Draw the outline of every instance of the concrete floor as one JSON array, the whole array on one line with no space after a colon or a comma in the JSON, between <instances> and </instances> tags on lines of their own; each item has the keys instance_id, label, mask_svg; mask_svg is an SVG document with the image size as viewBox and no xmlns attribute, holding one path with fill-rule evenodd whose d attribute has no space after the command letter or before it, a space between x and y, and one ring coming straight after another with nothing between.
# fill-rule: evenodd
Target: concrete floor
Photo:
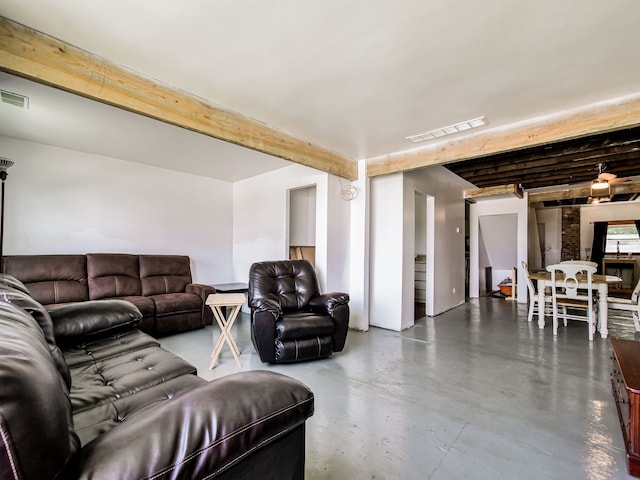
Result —
<instances>
[{"instance_id":1,"label":"concrete floor","mask_svg":"<svg viewBox=\"0 0 640 480\"><path fill-rule=\"evenodd\" d=\"M371 327L368 332L350 331L344 352L320 361L274 366L261 363L249 339L249 315L243 314L234 327L234 335L241 350L242 370L265 369L284 373L305 382L316 395L316 413L307 421L306 480L415 479L628 479L623 441L609 384L610 342L597 336L593 343L588 341L585 322L571 322L554 338L549 324L543 331L526 320L526 306L499 299L481 298L434 318L421 318L414 327L399 333ZM240 370L226 345L213 371L208 370L209 357L218 328L208 328L161 339L163 346L194 364L203 378L212 379ZM610 322L610 336L637 339L631 322Z\"/></svg>"}]
</instances>

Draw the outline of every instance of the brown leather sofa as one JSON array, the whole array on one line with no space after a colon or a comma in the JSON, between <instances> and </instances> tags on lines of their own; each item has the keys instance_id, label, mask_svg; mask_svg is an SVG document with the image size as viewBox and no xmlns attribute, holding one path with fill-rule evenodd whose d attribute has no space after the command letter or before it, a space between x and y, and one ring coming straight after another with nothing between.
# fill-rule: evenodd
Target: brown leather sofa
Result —
<instances>
[{"instance_id":1,"label":"brown leather sofa","mask_svg":"<svg viewBox=\"0 0 640 480\"><path fill-rule=\"evenodd\" d=\"M40 480L93 479L111 480L166 479L279 479L304 479L305 421L313 412L313 392L296 380L274 372L262 371L241 372L208 382L198 377L193 366L160 347L155 339L135 328L143 316L133 304L120 300L96 300L64 305L48 311L27 295L25 286L5 275L0 275L0 479Z\"/></svg>"},{"instance_id":2,"label":"brown leather sofa","mask_svg":"<svg viewBox=\"0 0 640 480\"><path fill-rule=\"evenodd\" d=\"M144 255L100 253L72 255L27 255L7 256L3 258L3 272L13 275L26 285L34 299L49 309L64 304L73 302L104 299L122 299L135 304L144 316L138 328L156 337L199 328L213 322L212 310L205 304L207 296L216 290L211 286L192 283L190 260L189 256L169 255Z\"/></svg>"}]
</instances>

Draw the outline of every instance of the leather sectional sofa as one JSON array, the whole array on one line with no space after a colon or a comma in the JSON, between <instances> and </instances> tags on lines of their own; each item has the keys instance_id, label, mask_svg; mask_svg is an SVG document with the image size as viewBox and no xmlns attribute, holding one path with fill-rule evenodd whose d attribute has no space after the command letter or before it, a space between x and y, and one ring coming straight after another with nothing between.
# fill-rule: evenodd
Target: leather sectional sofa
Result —
<instances>
[{"instance_id":1,"label":"leather sectional sofa","mask_svg":"<svg viewBox=\"0 0 640 480\"><path fill-rule=\"evenodd\" d=\"M135 328L142 316L138 308L123 300L97 300L59 306L48 311L28 295L26 288L11 276L0 274L0 480L100 479L104 480L173 479L304 479L305 421L313 412L314 400L312 392L297 380L274 372L262 371L241 372L208 382L198 377L193 366L162 348L155 339Z\"/></svg>"},{"instance_id":2,"label":"leather sectional sofa","mask_svg":"<svg viewBox=\"0 0 640 480\"><path fill-rule=\"evenodd\" d=\"M26 285L34 299L49 309L66 303L104 299L122 299L132 303L144 314L138 328L157 337L198 328L213 322L212 310L205 304L207 296L216 290L211 286L192 283L190 260L188 256L170 255L146 255L99 253L72 255L27 255L5 256L3 260L3 272L13 275Z\"/></svg>"}]
</instances>

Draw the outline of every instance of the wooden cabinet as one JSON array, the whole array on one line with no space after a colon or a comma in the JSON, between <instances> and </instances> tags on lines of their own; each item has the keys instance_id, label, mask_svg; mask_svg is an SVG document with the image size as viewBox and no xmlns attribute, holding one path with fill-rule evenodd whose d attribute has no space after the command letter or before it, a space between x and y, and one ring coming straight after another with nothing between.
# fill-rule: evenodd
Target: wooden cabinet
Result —
<instances>
[{"instance_id":1,"label":"wooden cabinet","mask_svg":"<svg viewBox=\"0 0 640 480\"><path fill-rule=\"evenodd\" d=\"M618 413L627 455L627 465L628 471L632 476L640 477L640 342L611 338L611 344L613 348L611 379L613 393Z\"/></svg>"},{"instance_id":2,"label":"wooden cabinet","mask_svg":"<svg viewBox=\"0 0 640 480\"><path fill-rule=\"evenodd\" d=\"M602 270L604 275L613 275L622 278L622 282L617 284L609 284L609 293L611 296L630 297L632 293L637 281L636 262L635 258L605 258L602 261Z\"/></svg>"}]
</instances>

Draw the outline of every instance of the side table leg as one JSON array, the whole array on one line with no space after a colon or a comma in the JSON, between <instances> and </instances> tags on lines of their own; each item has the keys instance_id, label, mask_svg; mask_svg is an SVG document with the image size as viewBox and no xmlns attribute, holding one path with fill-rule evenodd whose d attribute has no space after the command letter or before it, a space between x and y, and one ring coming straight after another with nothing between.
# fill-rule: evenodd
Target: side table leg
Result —
<instances>
[{"instance_id":1,"label":"side table leg","mask_svg":"<svg viewBox=\"0 0 640 480\"><path fill-rule=\"evenodd\" d=\"M241 368L242 366L239 357L240 351L231 334L231 328L240 310L241 305L234 305L230 316L227 320L222 313L220 306L212 306L213 312L221 331L220 335L214 347L211 357L211 362L209 370L213 368L225 342L229 345L231 351L237 364Z\"/></svg>"}]
</instances>

